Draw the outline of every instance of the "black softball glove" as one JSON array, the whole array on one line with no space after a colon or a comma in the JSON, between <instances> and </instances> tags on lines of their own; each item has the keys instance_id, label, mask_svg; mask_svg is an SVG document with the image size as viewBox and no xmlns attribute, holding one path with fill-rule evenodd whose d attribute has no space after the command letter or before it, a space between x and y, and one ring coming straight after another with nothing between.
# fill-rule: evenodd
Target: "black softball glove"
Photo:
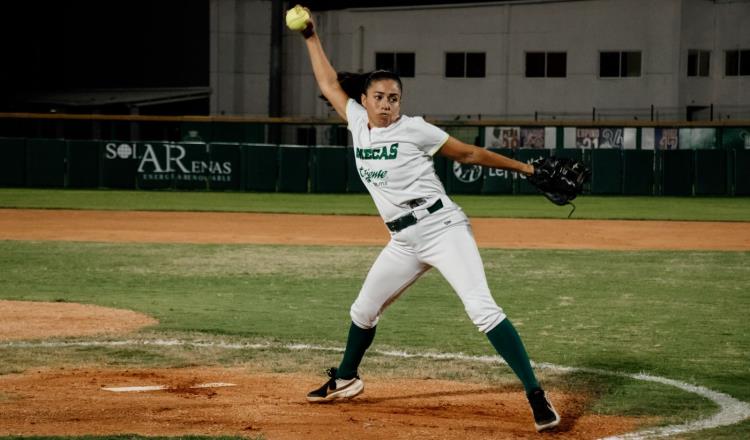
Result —
<instances>
[{"instance_id":1,"label":"black softball glove","mask_svg":"<svg viewBox=\"0 0 750 440\"><path fill-rule=\"evenodd\" d=\"M527 176L527 180L544 194L549 200L557 205L562 206L570 203L576 196L582 192L584 182L588 181L591 172L582 162L566 158L550 157L534 159L530 162L534 167L534 171L533 175Z\"/></svg>"}]
</instances>

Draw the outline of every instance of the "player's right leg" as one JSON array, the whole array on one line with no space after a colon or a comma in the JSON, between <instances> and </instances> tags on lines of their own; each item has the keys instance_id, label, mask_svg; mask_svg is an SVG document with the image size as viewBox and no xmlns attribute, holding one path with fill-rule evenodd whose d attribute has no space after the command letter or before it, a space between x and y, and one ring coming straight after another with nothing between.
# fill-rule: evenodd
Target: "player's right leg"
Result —
<instances>
[{"instance_id":1,"label":"player's right leg","mask_svg":"<svg viewBox=\"0 0 750 440\"><path fill-rule=\"evenodd\" d=\"M374 339L376 327L380 316L387 306L393 302L430 267L419 262L415 254L406 246L393 239L381 252L371 268L357 298L351 307L350 312L352 320L349 331L346 348L341 362L338 368L330 368L327 372L329 379L326 384L306 395L309 402L323 402L354 397L363 391L364 385L358 375L358 369L364 355Z\"/></svg>"}]
</instances>

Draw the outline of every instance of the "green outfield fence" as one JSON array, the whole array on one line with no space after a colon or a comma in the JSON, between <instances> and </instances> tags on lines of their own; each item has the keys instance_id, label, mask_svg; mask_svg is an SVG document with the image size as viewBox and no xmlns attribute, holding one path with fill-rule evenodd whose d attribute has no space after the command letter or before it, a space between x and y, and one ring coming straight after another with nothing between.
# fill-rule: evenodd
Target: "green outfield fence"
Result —
<instances>
[{"instance_id":1,"label":"green outfield fence","mask_svg":"<svg viewBox=\"0 0 750 440\"><path fill-rule=\"evenodd\" d=\"M342 146L348 144L345 126L340 121L285 118L177 117L35 114L0 114L0 186L13 187L155 189L286 192L353 193L366 192L354 163L353 149ZM542 156L562 156L583 160L593 171L586 192L604 195L742 196L750 195L750 121L643 123L631 121L432 121L458 138L523 161ZM450 194L534 194L537 190L515 173L458 164L437 156L434 168Z\"/></svg>"}]
</instances>

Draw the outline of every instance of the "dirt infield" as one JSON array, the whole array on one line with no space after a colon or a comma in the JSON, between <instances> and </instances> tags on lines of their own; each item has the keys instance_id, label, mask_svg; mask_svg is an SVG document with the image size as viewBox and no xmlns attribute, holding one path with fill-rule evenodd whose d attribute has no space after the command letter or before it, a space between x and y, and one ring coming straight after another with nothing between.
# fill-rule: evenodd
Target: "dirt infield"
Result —
<instances>
[{"instance_id":1,"label":"dirt infield","mask_svg":"<svg viewBox=\"0 0 750 440\"><path fill-rule=\"evenodd\" d=\"M107 434L180 435L184 434L262 436L268 440L301 439L501 439L542 438L535 432L523 393L472 384L435 380L400 380L367 378L367 393L349 402L314 406L304 401L304 392L320 384L320 377L286 374L260 374L242 369L212 368L119 370L88 367L79 369L46 369L0 376L0 435L68 435ZM0 210L0 239L131 242L320 244L329 245L383 245L389 237L383 224L377 217L213 213L38 210ZM475 233L479 246L502 248L597 249L750 250L750 223L522 220L502 219L473 219ZM126 332L157 321L131 312L65 303L29 303L1 301L0 340L24 339ZM563 416L563 424L544 438L567 439L598 438L634 430L644 420L587 414L585 397L553 392L554 402ZM103 387L167 385L164 391L113 393ZM213 382L234 383L234 387L194 389L192 385Z\"/></svg>"},{"instance_id":2,"label":"dirt infield","mask_svg":"<svg viewBox=\"0 0 750 440\"><path fill-rule=\"evenodd\" d=\"M368 378L365 393L352 401L329 404L308 404L300 391L318 387L320 381L307 376L291 374L259 374L241 369L211 368L190 368L186 369L112 370L104 369L42 370L19 375L0 375L0 434L37 435L129 434L156 435L185 435L189 434L257 436L262 433L267 440L380 439L507 439L542 438L534 431L528 406L519 392L478 385L438 380L401 380ZM636 419L585 414L583 398L552 392L557 408L564 414L564 421L556 431L543 437L558 439L591 439L630 431L635 428ZM168 389L161 391L116 393L103 388L166 385ZM232 383L234 387L190 388L195 385L215 382Z\"/></svg>"},{"instance_id":3,"label":"dirt infield","mask_svg":"<svg viewBox=\"0 0 750 440\"><path fill-rule=\"evenodd\" d=\"M32 303L20 301L0 301L0 335L0 341L38 339L53 336L57 337L103 335L114 335L136 330L146 326L157 325L158 321L148 316L128 310L122 310L90 305L54 302L36 302Z\"/></svg>"},{"instance_id":4,"label":"dirt infield","mask_svg":"<svg viewBox=\"0 0 750 440\"><path fill-rule=\"evenodd\" d=\"M512 439L537 438L522 392L481 385L439 380L399 380L368 377L366 393L351 401L332 404L309 404L304 399L305 392L320 385L322 378L298 374L263 374L240 368L129 369L75 368L58 367L32 370L19 374L0 375L0 435L49 435L62 436L128 434L155 435L234 435L255 437L261 434L268 440L321 440L333 438L358 439L448 439L461 438L482 439ZM133 330L139 326L156 324L155 320L133 312L80 304L0 301L0 341L58 336L112 334ZM552 392L556 406L564 416L563 424L545 437L559 439L591 439L632 431L643 419L587 414L585 396ZM166 386L164 390L141 392L113 392L104 388ZM230 387L192 388L197 385L217 382L234 384Z\"/></svg>"},{"instance_id":5,"label":"dirt infield","mask_svg":"<svg viewBox=\"0 0 750 440\"><path fill-rule=\"evenodd\" d=\"M388 233L380 218L372 216L285 215L244 213L146 212L0 209L0 239L23 240L54 240L124 242L237 243L259 243L309 245L384 245L388 239ZM750 250L750 222L607 221L579 220L503 219L477 218L472 221L477 242L482 247L505 248L590 249L631 250L650 249L697 250Z\"/></svg>"}]
</instances>

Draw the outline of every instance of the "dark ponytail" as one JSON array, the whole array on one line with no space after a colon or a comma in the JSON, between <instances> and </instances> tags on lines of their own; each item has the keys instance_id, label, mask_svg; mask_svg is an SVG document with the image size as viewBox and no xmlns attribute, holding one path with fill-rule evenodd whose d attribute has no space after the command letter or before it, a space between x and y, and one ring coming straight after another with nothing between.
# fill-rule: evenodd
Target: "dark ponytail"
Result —
<instances>
[{"instance_id":1,"label":"dark ponytail","mask_svg":"<svg viewBox=\"0 0 750 440\"><path fill-rule=\"evenodd\" d=\"M369 72L365 73L337 72L337 77L339 84L348 96L358 102L360 102L361 96L365 92L367 80L370 74Z\"/></svg>"},{"instance_id":2,"label":"dark ponytail","mask_svg":"<svg viewBox=\"0 0 750 440\"><path fill-rule=\"evenodd\" d=\"M375 70L375 71L363 73L339 72L337 74L338 81L345 93L352 99L359 103L361 99L361 95L367 90L372 82L389 79L397 82L400 91L403 91L402 83L400 77L395 73L385 70ZM327 102L327 99L322 95L318 96Z\"/></svg>"}]
</instances>

